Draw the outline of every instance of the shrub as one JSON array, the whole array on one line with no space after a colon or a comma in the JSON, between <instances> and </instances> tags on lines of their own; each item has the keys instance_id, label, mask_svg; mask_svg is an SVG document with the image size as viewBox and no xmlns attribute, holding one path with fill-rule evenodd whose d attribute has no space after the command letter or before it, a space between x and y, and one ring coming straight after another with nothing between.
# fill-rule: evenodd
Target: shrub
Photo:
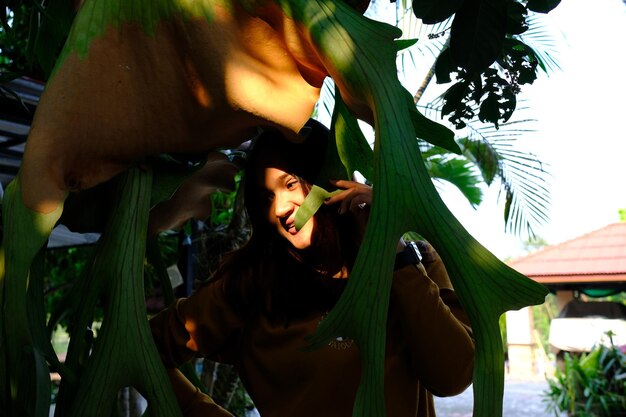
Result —
<instances>
[{"instance_id":1,"label":"shrub","mask_svg":"<svg viewBox=\"0 0 626 417\"><path fill-rule=\"evenodd\" d=\"M544 399L547 403L547 411L553 411L557 416L559 412L567 412L568 416L585 417L609 417L626 416L626 346L616 347L613 342L612 333L608 332L610 343L609 347L598 343L590 353L579 355L565 353L563 366L557 370L553 379L548 379L549 388L544 394Z\"/></svg>"}]
</instances>

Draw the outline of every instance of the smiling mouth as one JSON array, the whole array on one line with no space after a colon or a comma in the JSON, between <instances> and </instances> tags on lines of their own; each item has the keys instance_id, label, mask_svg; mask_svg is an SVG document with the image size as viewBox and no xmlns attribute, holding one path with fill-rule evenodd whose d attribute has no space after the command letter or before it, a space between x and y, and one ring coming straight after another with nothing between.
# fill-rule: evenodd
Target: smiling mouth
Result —
<instances>
[{"instance_id":1,"label":"smiling mouth","mask_svg":"<svg viewBox=\"0 0 626 417\"><path fill-rule=\"evenodd\" d=\"M294 222L293 219L290 221L286 221L283 226L284 226L284 228L289 234L294 235L298 233L295 226L295 220Z\"/></svg>"}]
</instances>

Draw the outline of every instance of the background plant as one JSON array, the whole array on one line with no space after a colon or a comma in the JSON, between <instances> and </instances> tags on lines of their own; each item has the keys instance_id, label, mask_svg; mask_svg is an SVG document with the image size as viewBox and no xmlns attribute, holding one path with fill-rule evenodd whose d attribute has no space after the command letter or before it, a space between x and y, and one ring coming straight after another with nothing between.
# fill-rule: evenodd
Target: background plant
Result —
<instances>
[{"instance_id":1,"label":"background plant","mask_svg":"<svg viewBox=\"0 0 626 417\"><path fill-rule=\"evenodd\" d=\"M547 409L558 415L558 412L567 412L569 416L586 417L614 417L626 415L626 346L614 346L611 331L606 334L611 342L608 346L601 344L596 345L592 351L581 355L565 353L563 367L556 371L554 378L548 380L549 387L545 394Z\"/></svg>"}]
</instances>

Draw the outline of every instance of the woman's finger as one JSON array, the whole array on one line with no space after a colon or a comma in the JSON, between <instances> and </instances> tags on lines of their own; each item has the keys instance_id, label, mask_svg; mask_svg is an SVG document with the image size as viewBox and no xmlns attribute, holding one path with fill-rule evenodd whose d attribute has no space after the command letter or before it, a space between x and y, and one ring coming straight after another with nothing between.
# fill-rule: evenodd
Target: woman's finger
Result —
<instances>
[{"instance_id":1,"label":"woman's finger","mask_svg":"<svg viewBox=\"0 0 626 417\"><path fill-rule=\"evenodd\" d=\"M372 188L368 185L352 181L342 180L332 181L330 182L339 188L343 188L344 190L324 201L326 205L340 204L338 210L341 215L348 211L352 211L356 213L371 203Z\"/></svg>"}]
</instances>

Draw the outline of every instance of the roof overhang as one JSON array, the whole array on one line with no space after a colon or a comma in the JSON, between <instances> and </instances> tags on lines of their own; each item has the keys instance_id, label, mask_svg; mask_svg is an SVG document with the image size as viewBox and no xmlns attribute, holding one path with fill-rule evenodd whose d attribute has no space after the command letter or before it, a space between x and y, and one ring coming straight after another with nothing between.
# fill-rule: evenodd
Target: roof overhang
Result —
<instances>
[{"instance_id":1,"label":"roof overhang","mask_svg":"<svg viewBox=\"0 0 626 417\"><path fill-rule=\"evenodd\" d=\"M610 293L616 293L626 291L626 274L617 274L615 275L583 275L579 276L565 275L537 276L530 276L528 277L545 286L552 292L563 291L579 291L584 292L590 290L614 290Z\"/></svg>"},{"instance_id":2,"label":"roof overhang","mask_svg":"<svg viewBox=\"0 0 626 417\"><path fill-rule=\"evenodd\" d=\"M533 280L542 284L584 283L587 283L596 285L603 284L608 284L613 285L616 283L620 283L626 286L626 274L607 274L571 275L554 275L528 276Z\"/></svg>"}]
</instances>

